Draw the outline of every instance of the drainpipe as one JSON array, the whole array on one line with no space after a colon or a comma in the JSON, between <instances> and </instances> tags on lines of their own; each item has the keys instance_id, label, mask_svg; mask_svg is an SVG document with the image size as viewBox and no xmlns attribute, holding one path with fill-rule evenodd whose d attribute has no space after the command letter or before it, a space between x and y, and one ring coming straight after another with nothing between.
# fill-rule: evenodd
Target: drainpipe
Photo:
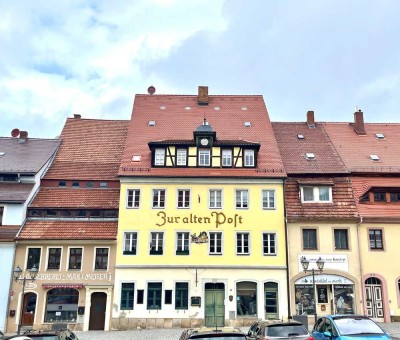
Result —
<instances>
[{"instance_id":1,"label":"drainpipe","mask_svg":"<svg viewBox=\"0 0 400 340\"><path fill-rule=\"evenodd\" d=\"M360 219L357 225L357 235L358 249L358 253L360 268L360 284L362 303L362 314L364 314L366 313L365 304L365 292L363 278L363 272L364 272L363 268L363 264L362 260L360 244L361 244L360 239L360 227L363 222L363 216L360 216Z\"/></svg>"},{"instance_id":2,"label":"drainpipe","mask_svg":"<svg viewBox=\"0 0 400 340\"><path fill-rule=\"evenodd\" d=\"M285 178L283 181L283 186L284 192L283 190L284 200L283 204L284 206L284 212L285 228L286 250L286 266L287 270L286 274L287 284L287 292L288 302L287 300L288 306L288 319L292 318L291 311L291 306L290 285L290 277L289 272L290 274L289 267L289 259L288 232L288 228L286 212L285 197Z\"/></svg>"}]
</instances>

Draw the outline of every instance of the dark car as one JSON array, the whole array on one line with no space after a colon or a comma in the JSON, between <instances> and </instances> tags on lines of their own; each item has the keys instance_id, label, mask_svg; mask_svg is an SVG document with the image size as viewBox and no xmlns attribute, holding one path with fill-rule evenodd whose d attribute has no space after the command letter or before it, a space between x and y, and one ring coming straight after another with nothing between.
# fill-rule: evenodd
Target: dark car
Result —
<instances>
[{"instance_id":1,"label":"dark car","mask_svg":"<svg viewBox=\"0 0 400 340\"><path fill-rule=\"evenodd\" d=\"M252 324L248 332L247 337L248 340L277 339L306 340L312 340L311 335L303 324L297 321L284 322L278 321L267 321L259 320Z\"/></svg>"},{"instance_id":2,"label":"dark car","mask_svg":"<svg viewBox=\"0 0 400 340\"><path fill-rule=\"evenodd\" d=\"M200 328L185 329L178 340L199 339L225 340L246 340L246 335L239 330L241 329L230 327L221 327L217 328L204 327Z\"/></svg>"},{"instance_id":3,"label":"dark car","mask_svg":"<svg viewBox=\"0 0 400 340\"><path fill-rule=\"evenodd\" d=\"M318 319L313 329L312 334L315 340L326 340L330 339L343 340L349 340L353 339L360 340L389 340L390 336L377 324L372 320L366 316L360 315L328 315Z\"/></svg>"},{"instance_id":4,"label":"dark car","mask_svg":"<svg viewBox=\"0 0 400 340\"><path fill-rule=\"evenodd\" d=\"M71 331L67 329L62 329L64 330L41 331L37 331L29 332L24 333L24 336L26 336L30 339L39 340L78 340L78 337Z\"/></svg>"}]
</instances>

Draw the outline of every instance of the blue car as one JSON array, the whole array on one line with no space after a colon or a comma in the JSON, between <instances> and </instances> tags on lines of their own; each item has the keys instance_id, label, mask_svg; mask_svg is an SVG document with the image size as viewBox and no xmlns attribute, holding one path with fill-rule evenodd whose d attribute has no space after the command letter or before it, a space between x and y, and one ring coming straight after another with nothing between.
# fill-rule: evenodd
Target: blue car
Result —
<instances>
[{"instance_id":1,"label":"blue car","mask_svg":"<svg viewBox=\"0 0 400 340\"><path fill-rule=\"evenodd\" d=\"M326 340L330 339L339 340L389 340L391 338L381 327L368 317L361 315L328 315L319 318L312 331L312 335L315 340Z\"/></svg>"}]
</instances>

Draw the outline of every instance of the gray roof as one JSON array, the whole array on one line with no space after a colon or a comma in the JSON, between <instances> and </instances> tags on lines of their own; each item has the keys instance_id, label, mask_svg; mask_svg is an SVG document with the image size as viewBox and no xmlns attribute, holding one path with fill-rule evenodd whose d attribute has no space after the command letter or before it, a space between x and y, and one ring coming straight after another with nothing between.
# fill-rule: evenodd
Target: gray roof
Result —
<instances>
[{"instance_id":1,"label":"gray roof","mask_svg":"<svg viewBox=\"0 0 400 340\"><path fill-rule=\"evenodd\" d=\"M18 138L0 137L0 173L10 173L35 174L40 171L40 170L55 153L61 141L57 139L40 139L28 138L23 142Z\"/></svg>"},{"instance_id":2,"label":"gray roof","mask_svg":"<svg viewBox=\"0 0 400 340\"><path fill-rule=\"evenodd\" d=\"M34 183L0 183L0 203L24 203L28 198L34 186Z\"/></svg>"}]
</instances>

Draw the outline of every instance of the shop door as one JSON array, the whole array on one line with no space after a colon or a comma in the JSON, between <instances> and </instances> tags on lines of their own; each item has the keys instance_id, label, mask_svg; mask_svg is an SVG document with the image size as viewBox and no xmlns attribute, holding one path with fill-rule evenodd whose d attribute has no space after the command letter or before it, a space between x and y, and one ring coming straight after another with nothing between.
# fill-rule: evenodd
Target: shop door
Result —
<instances>
[{"instance_id":1,"label":"shop door","mask_svg":"<svg viewBox=\"0 0 400 340\"><path fill-rule=\"evenodd\" d=\"M265 318L266 320L271 319L275 319L273 320L279 319L278 312L278 287L277 283L270 282L266 283L265 283L264 287L265 305Z\"/></svg>"},{"instance_id":2,"label":"shop door","mask_svg":"<svg viewBox=\"0 0 400 340\"><path fill-rule=\"evenodd\" d=\"M225 323L225 309L224 302L225 292L223 283L207 283L205 286L205 325L208 327L223 327Z\"/></svg>"},{"instance_id":3,"label":"shop door","mask_svg":"<svg viewBox=\"0 0 400 340\"><path fill-rule=\"evenodd\" d=\"M367 316L373 319L378 322L384 322L383 300L382 295L382 290L381 281L376 278L368 278L365 282L366 304L367 312Z\"/></svg>"},{"instance_id":4,"label":"shop door","mask_svg":"<svg viewBox=\"0 0 400 340\"><path fill-rule=\"evenodd\" d=\"M93 293L91 296L90 319L89 322L89 330L104 330L105 321L106 307L107 294L99 292L100 293Z\"/></svg>"},{"instance_id":5,"label":"shop door","mask_svg":"<svg viewBox=\"0 0 400 340\"><path fill-rule=\"evenodd\" d=\"M35 293L28 293L24 295L23 307L22 322L22 326L33 326L35 315L36 303L36 299L37 297Z\"/></svg>"}]
</instances>

